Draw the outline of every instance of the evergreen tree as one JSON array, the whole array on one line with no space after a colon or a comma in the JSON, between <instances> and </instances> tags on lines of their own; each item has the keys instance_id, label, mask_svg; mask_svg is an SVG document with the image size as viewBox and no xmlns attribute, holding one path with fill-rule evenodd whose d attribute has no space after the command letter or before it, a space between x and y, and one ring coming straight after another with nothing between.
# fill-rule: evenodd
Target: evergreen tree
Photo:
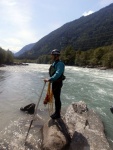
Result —
<instances>
[{"instance_id":1,"label":"evergreen tree","mask_svg":"<svg viewBox=\"0 0 113 150\"><path fill-rule=\"evenodd\" d=\"M0 64L1 64L5 63L6 55L5 49L4 51L0 46Z\"/></svg>"},{"instance_id":2,"label":"evergreen tree","mask_svg":"<svg viewBox=\"0 0 113 150\"><path fill-rule=\"evenodd\" d=\"M9 64L13 63L14 59L13 54L10 50L7 50L6 55L6 63Z\"/></svg>"}]
</instances>

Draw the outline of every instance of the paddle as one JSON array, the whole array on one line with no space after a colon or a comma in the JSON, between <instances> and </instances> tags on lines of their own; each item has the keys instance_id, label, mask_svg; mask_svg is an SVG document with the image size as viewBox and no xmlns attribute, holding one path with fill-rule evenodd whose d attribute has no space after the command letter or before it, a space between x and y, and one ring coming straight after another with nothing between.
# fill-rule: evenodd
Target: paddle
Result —
<instances>
[{"instance_id":1,"label":"paddle","mask_svg":"<svg viewBox=\"0 0 113 150\"><path fill-rule=\"evenodd\" d=\"M30 125L28 129L27 134L25 140L25 145L26 143L26 142L29 132L31 128L31 126L34 120L35 116L37 112L38 106L42 96L45 86L46 82L44 82L44 84L39 98L37 105L36 105L34 114L32 119L30 123Z\"/></svg>"}]
</instances>

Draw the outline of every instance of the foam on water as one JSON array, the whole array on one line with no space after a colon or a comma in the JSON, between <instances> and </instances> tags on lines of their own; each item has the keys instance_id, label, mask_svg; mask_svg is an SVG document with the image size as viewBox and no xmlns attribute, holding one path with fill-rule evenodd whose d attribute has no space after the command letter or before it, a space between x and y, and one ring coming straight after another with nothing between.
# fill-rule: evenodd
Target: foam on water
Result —
<instances>
[{"instance_id":1,"label":"foam on water","mask_svg":"<svg viewBox=\"0 0 113 150\"><path fill-rule=\"evenodd\" d=\"M42 124L40 124L38 120L35 119L34 123L31 127L31 129L26 142L25 144L25 139L28 129L28 128L30 124L30 120L26 120L25 118L21 118L16 121L12 122L11 122L9 126L2 131L0 133L0 150L26 150L24 149L29 150L38 150L36 149L40 150L41 148L42 139L41 134L41 130L40 130L42 126ZM38 118L41 119L41 118L42 117Z\"/></svg>"}]
</instances>

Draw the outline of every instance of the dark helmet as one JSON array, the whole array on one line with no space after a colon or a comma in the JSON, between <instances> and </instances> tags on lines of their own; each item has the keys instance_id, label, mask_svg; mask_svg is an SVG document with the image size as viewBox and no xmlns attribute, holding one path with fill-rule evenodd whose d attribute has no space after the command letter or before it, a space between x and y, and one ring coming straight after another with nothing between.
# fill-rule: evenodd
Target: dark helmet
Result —
<instances>
[{"instance_id":1,"label":"dark helmet","mask_svg":"<svg viewBox=\"0 0 113 150\"><path fill-rule=\"evenodd\" d=\"M55 49L51 51L51 55L60 55L60 51L57 49Z\"/></svg>"}]
</instances>

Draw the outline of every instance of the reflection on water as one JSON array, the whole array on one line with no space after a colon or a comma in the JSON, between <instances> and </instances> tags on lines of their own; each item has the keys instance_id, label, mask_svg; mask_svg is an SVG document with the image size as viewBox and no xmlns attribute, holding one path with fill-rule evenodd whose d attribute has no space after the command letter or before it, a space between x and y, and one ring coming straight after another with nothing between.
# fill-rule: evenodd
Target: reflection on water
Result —
<instances>
[{"instance_id":1,"label":"reflection on water","mask_svg":"<svg viewBox=\"0 0 113 150\"><path fill-rule=\"evenodd\" d=\"M6 72L4 70L0 70L0 81L1 83L4 79L5 77L4 73ZM1 84L0 83L0 85L1 85Z\"/></svg>"},{"instance_id":2,"label":"reflection on water","mask_svg":"<svg viewBox=\"0 0 113 150\"><path fill-rule=\"evenodd\" d=\"M0 95L3 91L3 87L2 84L3 86L3 81L4 81L6 77L5 76L5 71L4 70L0 70L0 88L1 86L0 91Z\"/></svg>"}]
</instances>

